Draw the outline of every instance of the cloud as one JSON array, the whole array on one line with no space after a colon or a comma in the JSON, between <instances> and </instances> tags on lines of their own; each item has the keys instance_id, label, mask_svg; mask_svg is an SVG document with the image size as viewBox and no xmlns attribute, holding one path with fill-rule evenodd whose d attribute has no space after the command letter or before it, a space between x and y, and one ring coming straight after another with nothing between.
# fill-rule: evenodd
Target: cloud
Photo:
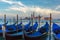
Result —
<instances>
[{"instance_id":1,"label":"cloud","mask_svg":"<svg viewBox=\"0 0 60 40\"><path fill-rule=\"evenodd\" d=\"M57 5L56 10L54 10L46 8L42 8L37 6L33 7L35 6L28 6L24 5L20 0L19 2L15 1L5 0L0 0L0 1L8 3L11 5L13 6L11 6L7 9L5 10L7 11L14 10L18 12L18 11L23 12L19 15L22 16L22 14L25 18L25 16L29 16L31 14L29 13L35 12L35 14L37 14L46 15L44 16L51 14L49 13L56 14L60 14L60 11L55 11L60 8L60 6L58 6ZM5 14L9 15L7 16L11 15L12 16L17 14L13 14L9 12ZM13 11L13 13L14 13L14 12Z\"/></svg>"},{"instance_id":2,"label":"cloud","mask_svg":"<svg viewBox=\"0 0 60 40\"><path fill-rule=\"evenodd\" d=\"M21 2L19 1L20 2L8 0L1 0L1 1L11 4L12 6L7 9L8 10L13 10L20 11L26 13L32 11L36 12L37 14L40 13L43 15L44 14L49 15L47 14L54 13L60 13L59 11L53 10L51 9L38 7L39 6L33 7L34 6L30 7L25 5ZM56 9L60 8L60 6L57 6ZM13 4L14 4L15 5L13 5Z\"/></svg>"},{"instance_id":3,"label":"cloud","mask_svg":"<svg viewBox=\"0 0 60 40\"><path fill-rule=\"evenodd\" d=\"M25 13L29 10L28 9L27 7L19 7L21 8L14 7L10 7L9 10L10 10L20 11Z\"/></svg>"},{"instance_id":4,"label":"cloud","mask_svg":"<svg viewBox=\"0 0 60 40\"><path fill-rule=\"evenodd\" d=\"M60 5L59 5L55 8L56 10L60 9Z\"/></svg>"},{"instance_id":5,"label":"cloud","mask_svg":"<svg viewBox=\"0 0 60 40\"><path fill-rule=\"evenodd\" d=\"M0 1L8 3L12 5L13 4L14 4L25 7L25 5L19 1L19 2L7 0L0 0Z\"/></svg>"},{"instance_id":6,"label":"cloud","mask_svg":"<svg viewBox=\"0 0 60 40\"><path fill-rule=\"evenodd\" d=\"M19 7L21 8L13 7L8 8L11 10L23 11L22 12L26 13L30 11L31 12L36 12L38 14L47 15L51 14L49 13L56 14L56 13L59 14L60 12L60 11L58 11L50 9L38 7Z\"/></svg>"}]
</instances>

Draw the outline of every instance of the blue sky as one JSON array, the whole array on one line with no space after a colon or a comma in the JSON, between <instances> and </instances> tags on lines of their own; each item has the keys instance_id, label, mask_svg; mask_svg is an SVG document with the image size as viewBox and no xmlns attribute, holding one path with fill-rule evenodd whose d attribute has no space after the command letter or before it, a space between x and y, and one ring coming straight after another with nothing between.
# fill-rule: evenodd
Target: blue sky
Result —
<instances>
[{"instance_id":1,"label":"blue sky","mask_svg":"<svg viewBox=\"0 0 60 40\"><path fill-rule=\"evenodd\" d=\"M50 13L52 13L54 15L55 18L58 18L60 14L60 0L0 0L0 16L2 16L2 15L7 14L7 16L16 16L16 14L19 14L20 15L20 17L31 16L29 14L31 14L32 12L35 12L36 15L39 15L39 14L44 16L49 16ZM55 16L56 16L56 17Z\"/></svg>"}]
</instances>

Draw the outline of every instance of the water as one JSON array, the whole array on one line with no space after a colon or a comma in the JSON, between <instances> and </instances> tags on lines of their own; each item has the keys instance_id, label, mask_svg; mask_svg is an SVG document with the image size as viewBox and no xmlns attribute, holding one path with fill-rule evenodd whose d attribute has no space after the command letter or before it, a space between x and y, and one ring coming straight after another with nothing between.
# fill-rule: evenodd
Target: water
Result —
<instances>
[{"instance_id":1,"label":"water","mask_svg":"<svg viewBox=\"0 0 60 40\"><path fill-rule=\"evenodd\" d=\"M41 20L40 23L41 21L40 25L37 29L37 31L39 27L43 26L44 25L46 21L48 21L49 24L49 20ZM52 22L54 22L59 25L60 25L60 20L52 20ZM30 21L28 20L22 20L24 25L28 23ZM15 22L8 20L8 24L13 24ZM53 31L51 34L51 40L54 40L53 35ZM4 21L2 20L0 20L0 24L4 24ZM49 40L49 38L48 36L46 40ZM0 40L2 40L2 37L0 37ZM17 23L20 23L20 19L19 22ZM34 21L35 23L35 20ZM37 21L38 21L38 20L37 19ZM52 26L51 25L51 27L52 27Z\"/></svg>"}]
</instances>

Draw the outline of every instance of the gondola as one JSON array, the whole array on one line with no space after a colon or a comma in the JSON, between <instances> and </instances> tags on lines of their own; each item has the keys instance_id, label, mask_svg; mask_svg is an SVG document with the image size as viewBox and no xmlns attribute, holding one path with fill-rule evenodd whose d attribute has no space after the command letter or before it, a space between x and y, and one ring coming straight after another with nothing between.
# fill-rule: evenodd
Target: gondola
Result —
<instances>
[{"instance_id":1,"label":"gondola","mask_svg":"<svg viewBox=\"0 0 60 40\"><path fill-rule=\"evenodd\" d=\"M24 32L20 32L13 34L7 34L6 36L6 40L17 40L23 37L21 36L23 35L25 40L44 40L47 38L48 34L48 29L49 25L46 21L46 24L42 27L37 30L39 31L31 32L33 33L27 32L24 30ZM45 39L43 39L43 38L44 38Z\"/></svg>"},{"instance_id":2,"label":"gondola","mask_svg":"<svg viewBox=\"0 0 60 40\"><path fill-rule=\"evenodd\" d=\"M17 25L12 26L13 30L11 32L8 32L8 34L16 33L17 31L18 30L18 32L22 31L22 23L19 24ZM30 27L31 22L28 23L28 24L24 25L25 28ZM16 27L18 27L16 28ZM7 29L8 29L8 28ZM18 28L18 29L17 29Z\"/></svg>"},{"instance_id":3,"label":"gondola","mask_svg":"<svg viewBox=\"0 0 60 40\"><path fill-rule=\"evenodd\" d=\"M6 31L6 33L9 33L11 31L7 29L10 28L8 26L10 26L10 25L8 25L8 22L5 23L5 24L2 24L0 26L1 29L0 29L0 36L2 36L2 33L3 33L2 27L6 27L6 30L5 31ZM15 23L11 25L15 25ZM7 27L6 26L7 26ZM7 28L8 27L8 28Z\"/></svg>"},{"instance_id":4,"label":"gondola","mask_svg":"<svg viewBox=\"0 0 60 40\"><path fill-rule=\"evenodd\" d=\"M14 40L21 39L23 34L23 31L17 33L14 33L14 34L6 34L6 40L9 40L10 39L10 40L13 40L14 39ZM27 32L28 29L29 29L29 27L24 27L24 30L26 30L27 33L31 32L29 31L29 32ZM37 24L37 22L35 22L35 24L32 26L31 27L33 27L33 26L36 27L36 26L34 26L35 25ZM37 25L37 26L39 26ZM22 30L23 30L23 29Z\"/></svg>"},{"instance_id":5,"label":"gondola","mask_svg":"<svg viewBox=\"0 0 60 40\"><path fill-rule=\"evenodd\" d=\"M39 30L33 33L26 33L24 34L25 40L46 40L46 39L48 35L48 29L49 25L46 21L46 24L40 28L38 29Z\"/></svg>"},{"instance_id":6,"label":"gondola","mask_svg":"<svg viewBox=\"0 0 60 40\"><path fill-rule=\"evenodd\" d=\"M6 31L5 29L7 35L8 34L12 34L17 32L16 29L17 26L19 28L18 31L18 32L22 31L22 27L21 25L22 23L17 24L19 25L14 25L17 23L15 23L11 25L6 25ZM2 30L2 26L0 26L1 28L0 32L0 36L2 36L3 31ZM26 27L30 26L31 22L27 23L29 24L23 25Z\"/></svg>"},{"instance_id":7,"label":"gondola","mask_svg":"<svg viewBox=\"0 0 60 40\"><path fill-rule=\"evenodd\" d=\"M22 26L21 25L22 23L17 24L19 25L14 24L10 25L6 25L6 33L9 34L15 33L17 29L16 27L20 28L19 27L21 28ZM21 31L21 29L18 29L18 31Z\"/></svg>"},{"instance_id":8,"label":"gondola","mask_svg":"<svg viewBox=\"0 0 60 40\"><path fill-rule=\"evenodd\" d=\"M27 30L25 31L28 32L36 31L37 27L38 27L38 23L36 21L35 24L33 26L27 27L23 30Z\"/></svg>"},{"instance_id":9,"label":"gondola","mask_svg":"<svg viewBox=\"0 0 60 40\"><path fill-rule=\"evenodd\" d=\"M52 29L53 33L53 36L55 40L60 40L60 26L54 23L53 22L53 27L52 25L53 31Z\"/></svg>"}]
</instances>

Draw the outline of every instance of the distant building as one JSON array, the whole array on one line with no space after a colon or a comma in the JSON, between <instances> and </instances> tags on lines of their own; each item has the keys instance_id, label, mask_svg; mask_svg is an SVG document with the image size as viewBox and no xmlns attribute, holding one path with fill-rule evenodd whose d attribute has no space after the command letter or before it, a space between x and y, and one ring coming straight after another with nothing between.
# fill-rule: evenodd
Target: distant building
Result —
<instances>
[{"instance_id":1,"label":"distant building","mask_svg":"<svg viewBox=\"0 0 60 40\"><path fill-rule=\"evenodd\" d=\"M25 17L24 20L30 20L30 17Z\"/></svg>"},{"instance_id":2,"label":"distant building","mask_svg":"<svg viewBox=\"0 0 60 40\"><path fill-rule=\"evenodd\" d=\"M46 17L40 16L41 17L37 16L36 17L32 17L34 19L38 19L45 20L50 20L50 17ZM26 17L23 19L28 20L30 20L32 18L30 17Z\"/></svg>"},{"instance_id":3,"label":"distant building","mask_svg":"<svg viewBox=\"0 0 60 40\"><path fill-rule=\"evenodd\" d=\"M50 20L50 17L45 17L44 20Z\"/></svg>"},{"instance_id":4,"label":"distant building","mask_svg":"<svg viewBox=\"0 0 60 40\"><path fill-rule=\"evenodd\" d=\"M41 20L44 20L44 17L42 15Z\"/></svg>"}]
</instances>

